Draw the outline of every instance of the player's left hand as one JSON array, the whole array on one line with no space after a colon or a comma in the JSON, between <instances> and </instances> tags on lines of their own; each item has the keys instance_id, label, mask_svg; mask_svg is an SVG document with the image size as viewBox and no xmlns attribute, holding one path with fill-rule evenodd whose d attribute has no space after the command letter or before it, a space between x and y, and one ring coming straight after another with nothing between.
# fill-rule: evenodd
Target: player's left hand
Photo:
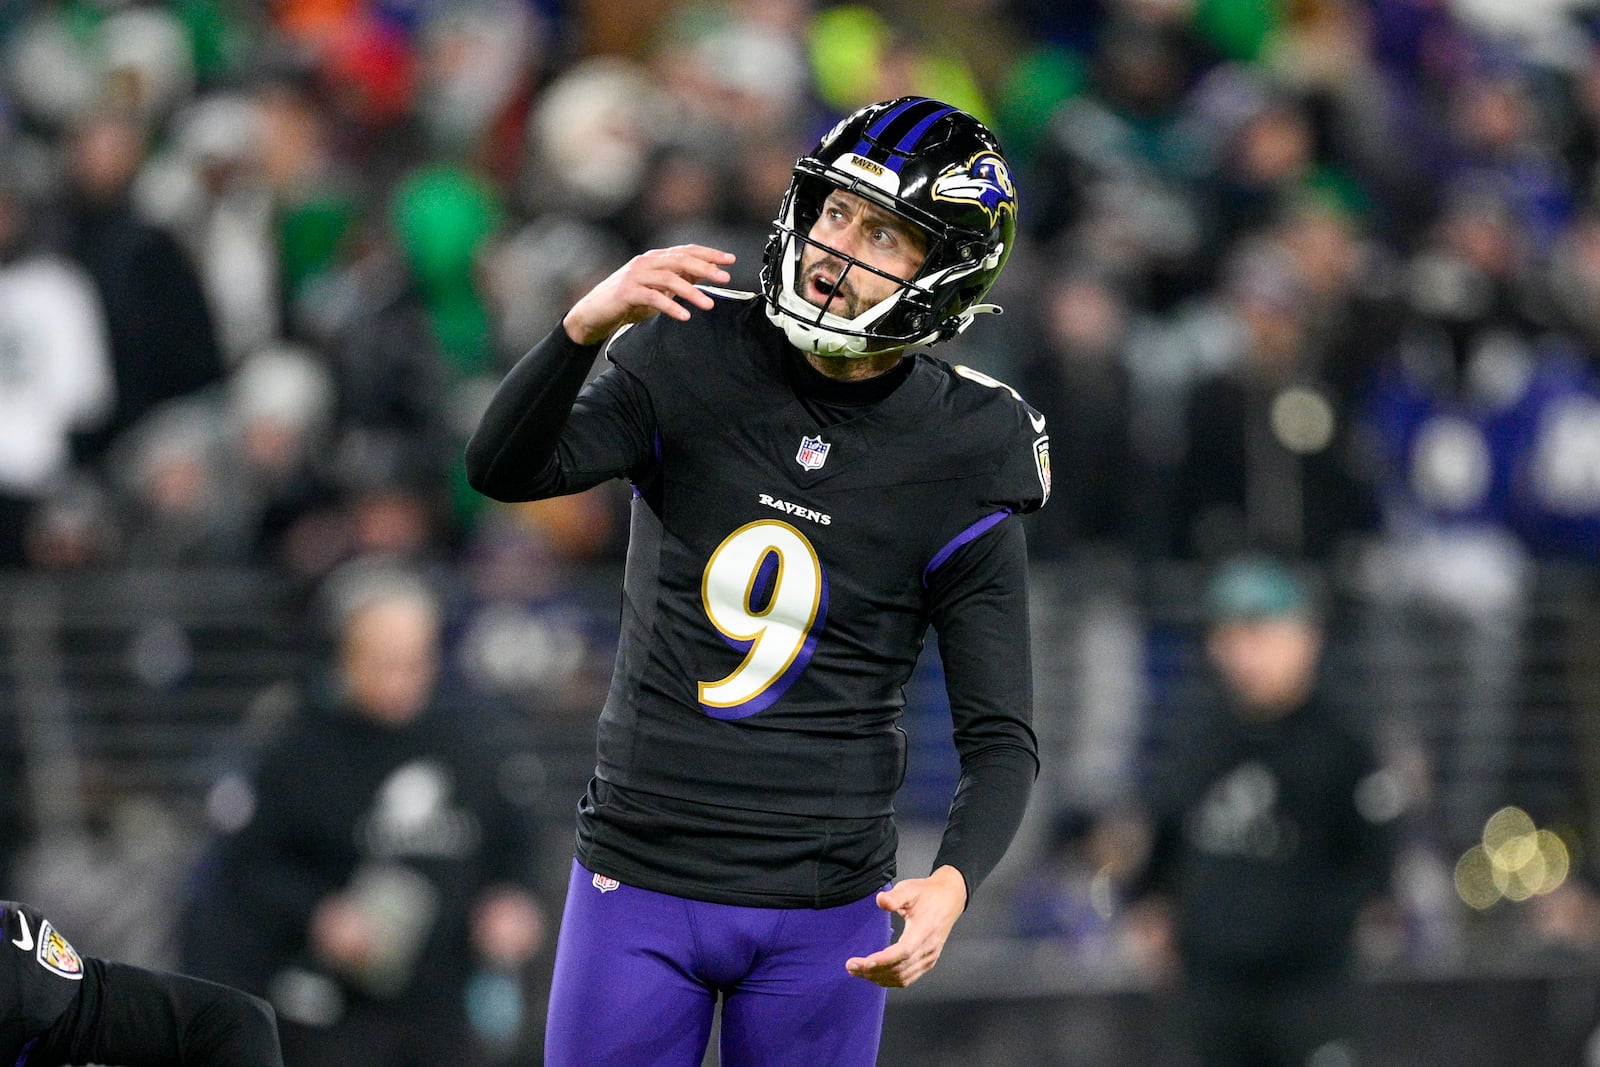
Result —
<instances>
[{"instance_id":1,"label":"player's left hand","mask_svg":"<svg viewBox=\"0 0 1600 1067\"><path fill-rule=\"evenodd\" d=\"M911 985L934 966L953 927L968 902L965 879L956 868L945 864L927 877L903 881L876 896L878 907L902 916L904 924L900 937L886 948L869 956L846 960L846 969L852 974L888 988L903 988Z\"/></svg>"}]
</instances>

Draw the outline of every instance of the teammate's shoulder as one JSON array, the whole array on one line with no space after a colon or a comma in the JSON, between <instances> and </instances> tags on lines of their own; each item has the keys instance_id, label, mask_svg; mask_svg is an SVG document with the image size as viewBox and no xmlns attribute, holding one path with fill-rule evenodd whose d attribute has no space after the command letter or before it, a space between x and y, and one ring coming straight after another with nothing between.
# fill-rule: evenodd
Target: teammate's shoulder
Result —
<instances>
[{"instance_id":1,"label":"teammate's shoulder","mask_svg":"<svg viewBox=\"0 0 1600 1067\"><path fill-rule=\"evenodd\" d=\"M85 972L84 960L55 926L37 907L18 901L2 901L0 905L0 935L19 955L10 957L15 961L25 960L60 978L76 981L81 979Z\"/></svg>"}]
</instances>

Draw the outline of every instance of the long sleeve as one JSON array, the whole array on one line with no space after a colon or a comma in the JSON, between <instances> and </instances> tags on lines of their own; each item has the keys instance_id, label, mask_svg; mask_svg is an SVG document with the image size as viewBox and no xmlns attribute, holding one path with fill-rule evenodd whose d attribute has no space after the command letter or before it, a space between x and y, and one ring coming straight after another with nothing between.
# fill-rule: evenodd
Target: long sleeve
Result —
<instances>
[{"instance_id":1,"label":"long sleeve","mask_svg":"<svg viewBox=\"0 0 1600 1067\"><path fill-rule=\"evenodd\" d=\"M487 496L502 501L531 500L581 491L611 478L628 475L654 454L654 422L646 392L634 376L613 365L586 386L585 381L600 347L576 344L558 327L519 361L498 387L466 449L466 469L470 485Z\"/></svg>"},{"instance_id":2,"label":"long sleeve","mask_svg":"<svg viewBox=\"0 0 1600 1067\"><path fill-rule=\"evenodd\" d=\"M151 970L110 961L87 959L81 994L30 1054L27 1063L43 1066L113 1063L129 1067L281 1067L282 1061L273 1009L264 1001L230 987L179 974Z\"/></svg>"},{"instance_id":3,"label":"long sleeve","mask_svg":"<svg viewBox=\"0 0 1600 1067\"><path fill-rule=\"evenodd\" d=\"M961 773L934 867L950 864L963 873L970 896L1001 859L1019 827L1038 768L1037 743L1032 727L1031 659L1026 587L1026 548L1020 522L1008 520L953 555L934 574L930 582L935 626L944 665Z\"/></svg>"}]
</instances>

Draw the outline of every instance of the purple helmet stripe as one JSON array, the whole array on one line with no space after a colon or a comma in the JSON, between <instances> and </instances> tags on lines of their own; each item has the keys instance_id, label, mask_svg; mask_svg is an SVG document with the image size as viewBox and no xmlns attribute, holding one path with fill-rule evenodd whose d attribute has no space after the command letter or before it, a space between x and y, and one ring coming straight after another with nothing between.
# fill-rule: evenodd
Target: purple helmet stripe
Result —
<instances>
[{"instance_id":1,"label":"purple helmet stripe","mask_svg":"<svg viewBox=\"0 0 1600 1067\"><path fill-rule=\"evenodd\" d=\"M911 98L882 115L864 134L865 140L875 140L881 136L893 120L908 110L921 104L928 103L927 98Z\"/></svg>"},{"instance_id":2,"label":"purple helmet stripe","mask_svg":"<svg viewBox=\"0 0 1600 1067\"><path fill-rule=\"evenodd\" d=\"M864 133L853 152L874 159L897 173L905 161L904 157L914 146L931 124L956 109L933 100L919 97L911 99L891 109L875 121ZM906 133L900 131L909 125Z\"/></svg>"},{"instance_id":3,"label":"purple helmet stripe","mask_svg":"<svg viewBox=\"0 0 1600 1067\"><path fill-rule=\"evenodd\" d=\"M931 126L940 119L957 110L953 107L946 106L930 114L917 124L898 142L893 151L902 154L910 153L927 130Z\"/></svg>"}]
</instances>

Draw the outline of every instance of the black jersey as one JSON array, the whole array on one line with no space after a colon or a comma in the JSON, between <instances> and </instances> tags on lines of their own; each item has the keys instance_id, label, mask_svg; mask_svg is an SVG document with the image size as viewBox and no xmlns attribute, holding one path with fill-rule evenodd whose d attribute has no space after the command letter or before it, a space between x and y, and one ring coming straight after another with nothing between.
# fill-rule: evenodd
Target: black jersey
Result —
<instances>
[{"instance_id":1,"label":"black jersey","mask_svg":"<svg viewBox=\"0 0 1600 1067\"><path fill-rule=\"evenodd\" d=\"M905 743L896 721L930 621L940 632L964 774L1003 763L1002 778L1036 770L1020 527L1006 518L1039 507L1048 493L1048 444L1041 417L1001 384L921 354L908 357L891 392L852 403L852 386L817 376L749 298L725 297L687 322L658 317L616 335L605 351L612 365L582 391L548 455L513 453L520 427L493 409L469 450L469 471L493 496L528 498L581 490L611 477L628 477L635 492L616 669L599 725L597 773L579 814L578 856L594 870L664 892L746 905L823 906L862 896L893 875L892 800L905 770ZM539 386L508 377L502 409L548 411L554 355L546 352ZM999 852L947 835L946 845L984 850L958 866L974 886ZM586 361L559 330L544 345L568 350L565 374Z\"/></svg>"},{"instance_id":2,"label":"black jersey","mask_svg":"<svg viewBox=\"0 0 1600 1067\"><path fill-rule=\"evenodd\" d=\"M130 1067L283 1067L273 1012L266 1002L232 988L190 977L80 955L53 924L33 906L0 900L0 989L0 1064L30 1067L115 1063Z\"/></svg>"}]
</instances>

